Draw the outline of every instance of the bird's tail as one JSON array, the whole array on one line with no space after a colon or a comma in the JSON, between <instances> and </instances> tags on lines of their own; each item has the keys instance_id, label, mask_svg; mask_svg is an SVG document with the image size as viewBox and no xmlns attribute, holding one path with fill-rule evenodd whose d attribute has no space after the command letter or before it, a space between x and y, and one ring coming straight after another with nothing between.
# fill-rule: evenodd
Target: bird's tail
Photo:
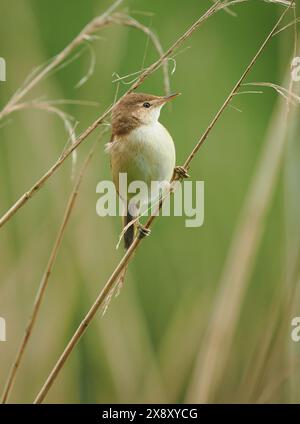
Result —
<instances>
[{"instance_id":1,"label":"bird's tail","mask_svg":"<svg viewBox=\"0 0 300 424\"><path fill-rule=\"evenodd\" d=\"M124 244L125 250L128 250L132 243L134 238L135 228L134 224L133 224L128 227L124 234ZM125 278L127 270L127 264L125 267L119 276L119 277L116 284L116 296L118 295L125 282ZM124 218L123 225L124 227L130 223L134 219L132 215L127 210L127 214Z\"/></svg>"},{"instance_id":2,"label":"bird's tail","mask_svg":"<svg viewBox=\"0 0 300 424\"><path fill-rule=\"evenodd\" d=\"M134 224L132 225L130 225L128 229L125 231L124 238L124 246L126 250L130 247L133 241L134 237L134 233L135 229ZM124 223L124 227L130 223L134 218L133 217L130 213L131 212L127 211L127 215L125 216Z\"/></svg>"}]
</instances>

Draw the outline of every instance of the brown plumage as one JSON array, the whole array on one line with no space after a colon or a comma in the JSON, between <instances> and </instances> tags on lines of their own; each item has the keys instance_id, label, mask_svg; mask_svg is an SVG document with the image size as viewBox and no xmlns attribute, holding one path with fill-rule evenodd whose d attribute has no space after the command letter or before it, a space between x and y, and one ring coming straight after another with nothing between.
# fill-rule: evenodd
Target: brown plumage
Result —
<instances>
[{"instance_id":1,"label":"brown plumage","mask_svg":"<svg viewBox=\"0 0 300 424\"><path fill-rule=\"evenodd\" d=\"M179 94L173 94L169 96L158 96L142 93L130 93L121 99L121 100L114 108L112 112L112 134L110 142L107 146L107 150L111 155L111 166L113 175L113 179L117 190L119 192L118 182L120 173L126 173L128 177L128 184L133 181L143 181L150 185L151 181L170 179L172 175L175 163L175 150L173 141L167 130L158 122L160 111L163 105L177 96ZM124 235L125 249L129 248L133 241L136 225L131 225L126 231ZM125 226L134 220L126 205L126 216L124 217L123 224Z\"/></svg>"},{"instance_id":2,"label":"brown plumage","mask_svg":"<svg viewBox=\"0 0 300 424\"><path fill-rule=\"evenodd\" d=\"M142 124L141 117L137 113L137 105L142 104L147 101L148 102L152 100L160 99L160 97L148 94L140 93L131 93L124 97L117 106L113 109L112 114L112 135L111 140L112 142L115 136L123 136L129 133L140 125Z\"/></svg>"},{"instance_id":3,"label":"brown plumage","mask_svg":"<svg viewBox=\"0 0 300 424\"><path fill-rule=\"evenodd\" d=\"M117 138L121 139L142 124L142 120L137 113L137 105L141 105L145 102L160 99L161 97L143 93L131 93L121 99L121 100L112 112L112 133L110 141L111 143ZM130 247L134 238L135 227L132 224L125 233L124 236L124 246L126 250ZM133 218L127 210L127 215L125 216L123 225L125 226L131 222Z\"/></svg>"}]
</instances>

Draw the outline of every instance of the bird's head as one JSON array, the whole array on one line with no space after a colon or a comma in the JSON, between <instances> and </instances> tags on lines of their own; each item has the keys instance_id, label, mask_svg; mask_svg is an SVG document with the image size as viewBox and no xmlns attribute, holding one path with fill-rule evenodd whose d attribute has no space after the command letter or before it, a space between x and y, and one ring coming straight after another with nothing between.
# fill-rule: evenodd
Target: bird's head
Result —
<instances>
[{"instance_id":1,"label":"bird's head","mask_svg":"<svg viewBox=\"0 0 300 424\"><path fill-rule=\"evenodd\" d=\"M116 134L125 134L140 125L150 125L158 121L161 109L163 105L177 97L180 93L172 94L168 96L155 96L150 94L138 93L132 93L125 96L114 108L112 114L112 122L113 132Z\"/></svg>"}]
</instances>

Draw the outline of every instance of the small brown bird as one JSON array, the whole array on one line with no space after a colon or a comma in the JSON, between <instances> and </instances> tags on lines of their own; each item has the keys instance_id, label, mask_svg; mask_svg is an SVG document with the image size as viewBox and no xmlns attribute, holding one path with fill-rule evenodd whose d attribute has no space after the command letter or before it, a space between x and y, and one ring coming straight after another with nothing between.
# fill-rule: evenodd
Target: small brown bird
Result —
<instances>
[{"instance_id":1,"label":"small brown bird","mask_svg":"<svg viewBox=\"0 0 300 424\"><path fill-rule=\"evenodd\" d=\"M164 126L158 121L162 106L179 95L178 93L167 96L155 96L150 94L136 93L131 93L123 98L112 111L112 135L107 150L110 154L113 180L119 194L119 173L127 173L127 185L134 181L144 181L149 188L152 181L170 181L174 173L174 169L182 176L187 176L184 170L180 167L175 167L175 149L172 137ZM124 235L125 248L128 249L132 243L134 237L135 231L134 227L138 227L140 231L140 236L148 235L149 231L137 223L137 225L131 225L126 231ZM123 223L124 227L134 219L127 206L127 213Z\"/></svg>"}]
</instances>

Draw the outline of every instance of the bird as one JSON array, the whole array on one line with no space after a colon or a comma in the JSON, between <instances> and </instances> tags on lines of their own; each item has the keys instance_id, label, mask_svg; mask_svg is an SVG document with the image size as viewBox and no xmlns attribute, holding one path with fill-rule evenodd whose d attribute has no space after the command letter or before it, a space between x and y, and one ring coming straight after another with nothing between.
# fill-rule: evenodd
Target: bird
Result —
<instances>
[{"instance_id":1,"label":"bird","mask_svg":"<svg viewBox=\"0 0 300 424\"><path fill-rule=\"evenodd\" d=\"M174 142L169 132L159 121L160 113L163 106L177 97L181 93L176 93L165 96L158 96L150 94L132 92L124 96L113 108L111 123L112 129L110 141L107 145L107 151L110 155L110 160L113 182L120 197L119 177L120 173L127 173L127 185L134 181L144 181L150 189L151 181L170 181L175 173L182 178L189 176L182 166L175 166L176 155ZM133 221L134 217L127 203L122 225L127 228L124 233L124 246L126 251L131 246L137 230L141 238L149 235L150 231L135 220L133 225L127 226Z\"/></svg>"}]
</instances>

